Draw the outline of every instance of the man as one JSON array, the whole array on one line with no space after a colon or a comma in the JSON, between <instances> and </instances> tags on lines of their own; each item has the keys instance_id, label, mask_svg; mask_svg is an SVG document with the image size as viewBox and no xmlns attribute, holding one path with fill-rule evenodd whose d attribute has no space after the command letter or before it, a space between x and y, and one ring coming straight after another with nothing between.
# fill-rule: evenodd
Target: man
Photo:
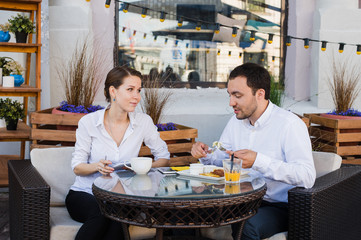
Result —
<instances>
[{"instance_id":1,"label":"man","mask_svg":"<svg viewBox=\"0 0 361 240\"><path fill-rule=\"evenodd\" d=\"M246 221L242 234L242 240L249 239L262 239L287 230L288 225L287 212L288 190L296 186L300 187L311 188L314 183L316 174L312 156L312 152L310 140L306 126L297 116L290 112L276 106L269 100L270 92L270 76L266 69L256 64L246 63L235 68L230 74L227 91L230 97L229 105L233 107L235 115L228 122L219 140L224 148L229 150L225 153L218 150L212 154L208 153L208 146L201 142L195 143L192 148L192 155L206 164L214 164L222 166L222 159L229 158L229 154L234 154L235 159L241 159L243 168L251 168L251 174L260 174L264 177L267 184L267 191L261 206L256 215ZM234 231L237 226L233 224L232 228Z\"/></svg>"}]
</instances>

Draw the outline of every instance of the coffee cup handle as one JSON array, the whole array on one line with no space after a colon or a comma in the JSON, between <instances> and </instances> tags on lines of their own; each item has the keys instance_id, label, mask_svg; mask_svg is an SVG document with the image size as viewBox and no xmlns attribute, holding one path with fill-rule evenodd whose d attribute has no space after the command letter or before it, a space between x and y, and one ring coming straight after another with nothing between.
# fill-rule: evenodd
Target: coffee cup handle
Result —
<instances>
[{"instance_id":1,"label":"coffee cup handle","mask_svg":"<svg viewBox=\"0 0 361 240\"><path fill-rule=\"evenodd\" d=\"M127 165L127 163L124 163L124 166L129 169L133 171L134 171L131 167ZM130 163L128 163L128 164L129 164Z\"/></svg>"}]
</instances>

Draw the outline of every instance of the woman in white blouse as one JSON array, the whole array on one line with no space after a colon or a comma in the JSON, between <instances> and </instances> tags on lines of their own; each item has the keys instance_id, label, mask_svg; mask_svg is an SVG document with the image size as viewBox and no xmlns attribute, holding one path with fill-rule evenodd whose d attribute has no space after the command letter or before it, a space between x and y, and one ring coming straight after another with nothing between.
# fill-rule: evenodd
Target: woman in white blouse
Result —
<instances>
[{"instance_id":1,"label":"woman in white blouse","mask_svg":"<svg viewBox=\"0 0 361 240\"><path fill-rule=\"evenodd\" d=\"M141 73L133 69L124 67L116 67L109 72L105 82L104 93L107 100L110 104L107 108L96 112L85 115L78 123L78 128L76 132L76 140L75 149L72 159L72 169L77 176L75 182L71 187L66 199L66 206L71 217L75 220L84 223L77 234L76 239L123 239L121 224L117 222L104 217L101 213L95 198L92 194L91 187L94 180L99 176L114 172L113 166L126 162L133 157L137 157L141 146L143 142L149 147L155 158L152 167L162 167L169 166L169 154L166 143L161 139L152 120L148 115L141 113L133 113L141 98Z\"/></svg>"}]
</instances>

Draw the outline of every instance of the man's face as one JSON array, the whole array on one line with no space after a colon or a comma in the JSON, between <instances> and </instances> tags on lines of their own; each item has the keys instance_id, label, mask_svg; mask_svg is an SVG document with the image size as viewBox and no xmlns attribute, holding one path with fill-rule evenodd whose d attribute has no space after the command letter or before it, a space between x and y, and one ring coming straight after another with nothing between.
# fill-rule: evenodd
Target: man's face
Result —
<instances>
[{"instance_id":1,"label":"man's face","mask_svg":"<svg viewBox=\"0 0 361 240\"><path fill-rule=\"evenodd\" d=\"M253 93L251 88L247 86L247 77L240 76L228 81L227 91L230 96L230 100L229 105L233 108L236 115L237 119L241 120L243 119L250 118L256 111L258 106L256 97Z\"/></svg>"}]
</instances>

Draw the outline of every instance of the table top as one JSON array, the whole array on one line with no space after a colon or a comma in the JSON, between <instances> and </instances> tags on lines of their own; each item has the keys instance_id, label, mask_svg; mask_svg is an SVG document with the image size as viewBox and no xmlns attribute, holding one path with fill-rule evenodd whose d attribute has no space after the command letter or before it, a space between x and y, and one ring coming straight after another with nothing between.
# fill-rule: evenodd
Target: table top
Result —
<instances>
[{"instance_id":1,"label":"table top","mask_svg":"<svg viewBox=\"0 0 361 240\"><path fill-rule=\"evenodd\" d=\"M249 194L259 190L265 187L265 182L263 178L246 175L242 178L240 183L232 184L219 181L197 178L190 178L178 175L165 175L155 169L151 169L150 173L143 175L137 175L130 171L126 170L118 171L113 173L108 176L102 176L97 178L94 182L94 186L105 192L123 197L127 196L154 200L159 199L198 199L227 198L231 196L240 196Z\"/></svg>"}]
</instances>

